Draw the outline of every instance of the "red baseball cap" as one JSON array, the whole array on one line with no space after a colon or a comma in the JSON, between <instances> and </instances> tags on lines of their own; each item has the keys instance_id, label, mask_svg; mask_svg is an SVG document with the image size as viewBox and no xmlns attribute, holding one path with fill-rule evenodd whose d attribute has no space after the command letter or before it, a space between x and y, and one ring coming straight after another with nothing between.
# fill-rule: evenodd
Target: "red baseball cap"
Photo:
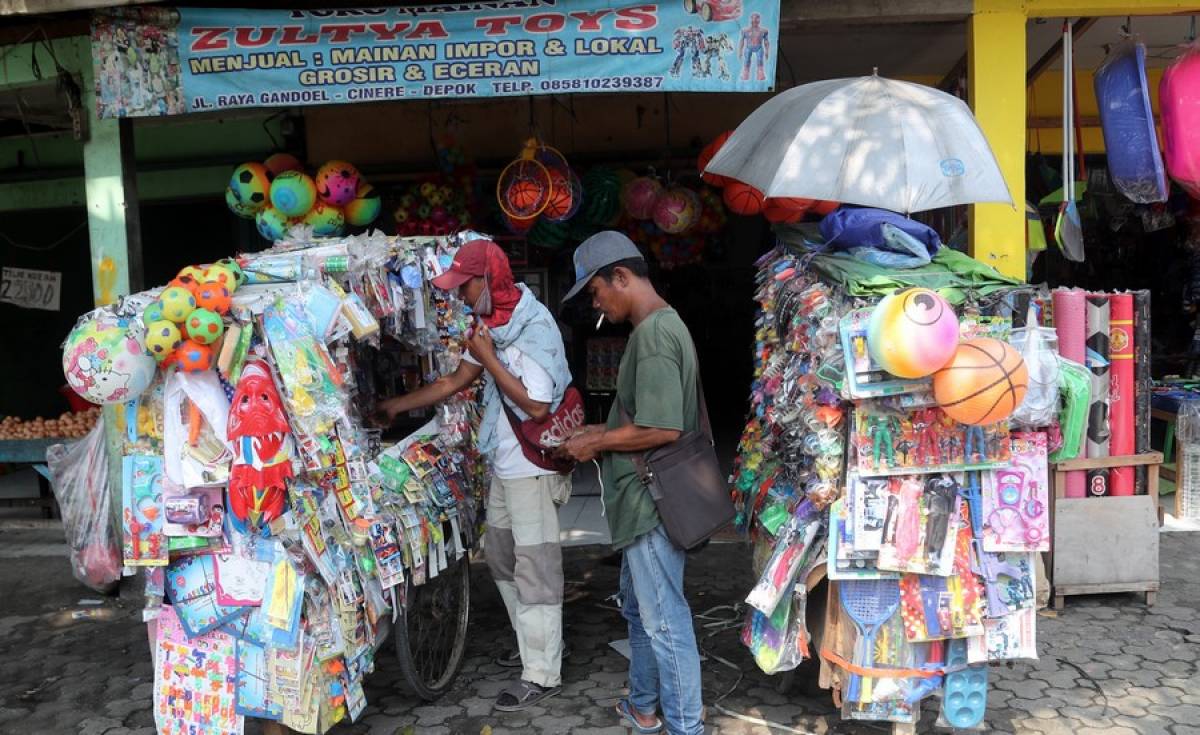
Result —
<instances>
[{"instance_id":1,"label":"red baseball cap","mask_svg":"<svg viewBox=\"0 0 1200 735\"><path fill-rule=\"evenodd\" d=\"M491 248L500 249L495 243L489 240L477 239L467 243L458 250L454 257L450 268L440 275L430 280L436 288L450 291L457 288L472 278L484 276L487 272L488 255Z\"/></svg>"}]
</instances>

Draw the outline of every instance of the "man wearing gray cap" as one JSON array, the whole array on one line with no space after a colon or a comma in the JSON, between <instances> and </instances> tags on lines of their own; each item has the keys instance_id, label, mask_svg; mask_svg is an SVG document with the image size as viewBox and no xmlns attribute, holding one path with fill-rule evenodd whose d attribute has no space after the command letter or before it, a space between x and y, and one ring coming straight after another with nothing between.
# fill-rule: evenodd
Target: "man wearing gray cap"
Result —
<instances>
[{"instance_id":1,"label":"man wearing gray cap","mask_svg":"<svg viewBox=\"0 0 1200 735\"><path fill-rule=\"evenodd\" d=\"M653 499L641 482L630 456L666 445L699 427L698 367L693 339L677 312L659 295L647 276L647 263L632 241L621 233L605 230L587 239L574 253L576 282L565 298L570 299L586 289L594 308L612 323L629 322L634 326L619 368L616 399L605 425L588 426L563 446L579 462L602 459L603 499L614 548L623 551L620 590L622 613L628 622L631 653L629 677L630 695L617 703L618 714L639 733L656 733L665 728L673 735L692 735L703 732L700 663L690 610L682 587L686 554L670 541L662 527ZM662 720L655 714L661 708Z\"/></svg>"}]
</instances>

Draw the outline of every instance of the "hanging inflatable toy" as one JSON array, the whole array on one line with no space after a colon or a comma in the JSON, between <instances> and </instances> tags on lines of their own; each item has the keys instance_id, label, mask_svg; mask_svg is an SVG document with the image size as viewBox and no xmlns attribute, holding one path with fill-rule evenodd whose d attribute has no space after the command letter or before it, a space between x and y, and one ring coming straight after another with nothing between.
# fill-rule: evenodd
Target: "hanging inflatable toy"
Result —
<instances>
[{"instance_id":1,"label":"hanging inflatable toy","mask_svg":"<svg viewBox=\"0 0 1200 735\"><path fill-rule=\"evenodd\" d=\"M867 347L871 359L883 369L899 378L914 379L931 375L946 365L958 350L959 322L950 304L936 292L926 288L908 288L886 296L876 305L869 318L867 329Z\"/></svg>"},{"instance_id":2,"label":"hanging inflatable toy","mask_svg":"<svg viewBox=\"0 0 1200 735\"><path fill-rule=\"evenodd\" d=\"M228 189L239 206L247 208L253 213L260 211L268 204L272 176L262 164L250 162L239 165L234 169L229 182ZM231 207L236 214L240 211Z\"/></svg>"},{"instance_id":3,"label":"hanging inflatable toy","mask_svg":"<svg viewBox=\"0 0 1200 735\"><path fill-rule=\"evenodd\" d=\"M287 153L275 153L267 158L263 163L271 177L276 177L285 172L290 171L303 171L303 165L299 159L292 155Z\"/></svg>"},{"instance_id":4,"label":"hanging inflatable toy","mask_svg":"<svg viewBox=\"0 0 1200 735\"><path fill-rule=\"evenodd\" d=\"M680 234L691 228L697 221L700 211L700 204L699 197L693 192L683 187L673 186L664 191L659 197L655 203L653 211L653 221L662 231L668 234Z\"/></svg>"},{"instance_id":5,"label":"hanging inflatable toy","mask_svg":"<svg viewBox=\"0 0 1200 735\"><path fill-rule=\"evenodd\" d=\"M63 370L69 386L79 395L92 403L103 404L117 404L131 400L145 391L154 377L156 365L155 360L145 346L145 332L138 320L119 316L109 309L101 308L84 315L71 331L63 345Z\"/></svg>"},{"instance_id":6,"label":"hanging inflatable toy","mask_svg":"<svg viewBox=\"0 0 1200 735\"><path fill-rule=\"evenodd\" d=\"M286 480L292 476L293 441L278 390L265 363L260 360L246 362L232 400L228 428L228 439L234 444L235 452L229 483L229 506L232 521L239 530L267 533L267 524L284 513L286 496Z\"/></svg>"},{"instance_id":7,"label":"hanging inflatable toy","mask_svg":"<svg viewBox=\"0 0 1200 735\"><path fill-rule=\"evenodd\" d=\"M345 206L343 211L346 223L352 226L359 227L368 225L379 216L382 206L382 200L378 192L369 184L365 182L360 182L354 199Z\"/></svg>"},{"instance_id":8,"label":"hanging inflatable toy","mask_svg":"<svg viewBox=\"0 0 1200 735\"><path fill-rule=\"evenodd\" d=\"M342 161L333 160L326 163L318 170L315 181L316 187L316 192L324 202L339 207L346 205L355 199L359 184L362 178L356 167L349 163Z\"/></svg>"},{"instance_id":9,"label":"hanging inflatable toy","mask_svg":"<svg viewBox=\"0 0 1200 735\"><path fill-rule=\"evenodd\" d=\"M342 208L319 200L302 218L303 223L312 228L314 236L322 237L340 236L344 230L346 221Z\"/></svg>"},{"instance_id":10,"label":"hanging inflatable toy","mask_svg":"<svg viewBox=\"0 0 1200 735\"><path fill-rule=\"evenodd\" d=\"M256 224L259 234L264 238L271 241L276 241L282 239L291 225L290 219L272 206L268 206L256 214Z\"/></svg>"},{"instance_id":11,"label":"hanging inflatable toy","mask_svg":"<svg viewBox=\"0 0 1200 735\"><path fill-rule=\"evenodd\" d=\"M312 178L300 171L285 171L275 178L270 187L270 197L271 205L281 214L287 217L303 217L316 204L317 190Z\"/></svg>"},{"instance_id":12,"label":"hanging inflatable toy","mask_svg":"<svg viewBox=\"0 0 1200 735\"><path fill-rule=\"evenodd\" d=\"M655 204L664 191L662 184L655 178L645 176L635 178L626 184L622 192L622 201L629 216L636 220L650 220L653 216Z\"/></svg>"}]
</instances>

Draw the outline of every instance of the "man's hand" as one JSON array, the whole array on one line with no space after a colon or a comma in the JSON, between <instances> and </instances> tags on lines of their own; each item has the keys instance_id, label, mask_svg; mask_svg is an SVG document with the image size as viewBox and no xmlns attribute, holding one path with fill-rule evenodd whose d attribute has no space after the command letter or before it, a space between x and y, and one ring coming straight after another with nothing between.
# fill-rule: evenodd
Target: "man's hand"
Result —
<instances>
[{"instance_id":1,"label":"man's hand","mask_svg":"<svg viewBox=\"0 0 1200 735\"><path fill-rule=\"evenodd\" d=\"M402 396L396 396L379 402L370 418L371 423L377 427L382 428L387 428L393 423L397 415L404 410L400 404Z\"/></svg>"},{"instance_id":2,"label":"man's hand","mask_svg":"<svg viewBox=\"0 0 1200 735\"><path fill-rule=\"evenodd\" d=\"M599 425L586 427L569 439L560 447L560 451L578 462L586 462L594 459L601 453L600 444L605 432L604 427Z\"/></svg>"},{"instance_id":3,"label":"man's hand","mask_svg":"<svg viewBox=\"0 0 1200 735\"><path fill-rule=\"evenodd\" d=\"M471 356L482 366L486 367L490 366L496 357L494 342L486 325L479 321L465 341L466 346Z\"/></svg>"}]
</instances>

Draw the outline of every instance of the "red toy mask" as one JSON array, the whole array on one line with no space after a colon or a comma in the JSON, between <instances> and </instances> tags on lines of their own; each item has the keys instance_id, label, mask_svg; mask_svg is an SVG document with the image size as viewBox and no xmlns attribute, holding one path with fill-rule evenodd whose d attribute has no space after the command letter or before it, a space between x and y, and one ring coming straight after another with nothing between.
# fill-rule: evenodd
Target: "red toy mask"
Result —
<instances>
[{"instance_id":1,"label":"red toy mask","mask_svg":"<svg viewBox=\"0 0 1200 735\"><path fill-rule=\"evenodd\" d=\"M293 450L292 439L280 395L266 365L261 361L251 361L246 364L233 397L227 436L235 446L235 454L229 485L230 507L236 525L243 529L263 527L284 512L286 497L286 479L293 476L291 461Z\"/></svg>"}]
</instances>

